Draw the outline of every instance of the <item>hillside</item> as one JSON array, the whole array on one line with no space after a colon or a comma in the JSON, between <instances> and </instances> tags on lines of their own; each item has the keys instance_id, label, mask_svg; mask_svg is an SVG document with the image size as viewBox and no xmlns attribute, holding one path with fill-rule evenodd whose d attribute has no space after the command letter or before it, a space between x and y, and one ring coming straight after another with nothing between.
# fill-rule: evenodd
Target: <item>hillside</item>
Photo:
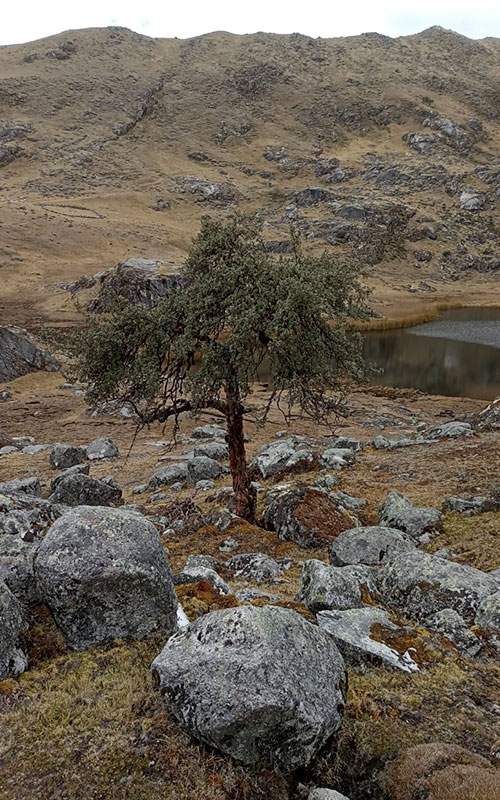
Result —
<instances>
[{"instance_id":1,"label":"hillside","mask_svg":"<svg viewBox=\"0 0 500 800\"><path fill-rule=\"evenodd\" d=\"M204 213L227 215L237 209L259 211L272 249L279 251L290 221L298 223L312 247L355 251L366 265L376 313L397 316L438 300L494 301L498 294L499 259L497 242L500 205L499 116L500 40L473 41L439 27L396 40L373 33L341 39L313 39L300 35L255 34L240 36L219 32L187 40L154 40L118 27L67 32L32 43L0 48L0 308L3 321L36 328L41 321L62 322L74 318L73 303L62 286L136 256L162 259L164 271L176 270Z\"/></svg>"}]
</instances>

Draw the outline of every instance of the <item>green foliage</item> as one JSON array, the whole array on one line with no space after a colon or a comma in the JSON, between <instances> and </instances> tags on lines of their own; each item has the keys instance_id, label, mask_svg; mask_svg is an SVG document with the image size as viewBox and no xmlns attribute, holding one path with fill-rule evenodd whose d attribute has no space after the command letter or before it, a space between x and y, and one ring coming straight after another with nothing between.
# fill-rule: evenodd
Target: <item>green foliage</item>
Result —
<instances>
[{"instance_id":1,"label":"green foliage","mask_svg":"<svg viewBox=\"0 0 500 800\"><path fill-rule=\"evenodd\" d=\"M69 335L64 349L75 359L76 374L88 387L88 399L93 402L115 399L132 401L144 420L163 420L184 410L212 407L224 410L224 397L246 398L266 358L266 372L271 375L273 398L284 399L286 409L295 403L316 419L325 419L335 406L335 401L348 380L362 378L363 372L359 335L352 329L352 321L367 318L366 293L361 284L359 266L327 252L319 257L304 254L298 234L292 230L293 253L278 258L268 253L255 222L239 216L225 223L205 218L183 268L189 283L151 309L118 302L108 317L89 316L85 327Z\"/></svg>"}]
</instances>

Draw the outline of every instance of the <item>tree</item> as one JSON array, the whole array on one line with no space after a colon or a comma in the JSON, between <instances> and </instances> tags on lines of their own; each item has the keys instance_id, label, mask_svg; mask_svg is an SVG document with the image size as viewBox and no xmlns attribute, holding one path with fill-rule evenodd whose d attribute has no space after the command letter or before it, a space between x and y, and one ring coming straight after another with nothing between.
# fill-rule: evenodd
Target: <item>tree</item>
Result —
<instances>
[{"instance_id":1,"label":"tree","mask_svg":"<svg viewBox=\"0 0 500 800\"><path fill-rule=\"evenodd\" d=\"M327 422L339 409L339 403L348 381L362 377L363 369L359 336L353 329L353 320L366 319L365 291L360 282L360 267L327 251L317 258L303 253L298 232L291 230L291 254L277 258L268 252L255 222L239 216L224 223L205 218L182 270L188 283L152 309L117 301L115 308L108 316L88 316L85 327L70 334L66 341L66 350L75 360L76 374L87 386L87 398L92 402L115 400L131 402L142 424L173 419L176 427L180 413L212 408L225 415L230 468L237 502L237 513L249 520L254 520L256 499L247 467L243 424L247 397L263 363L271 377L271 398L259 416L264 420L274 400L287 416L297 406L318 422Z\"/></svg>"}]
</instances>

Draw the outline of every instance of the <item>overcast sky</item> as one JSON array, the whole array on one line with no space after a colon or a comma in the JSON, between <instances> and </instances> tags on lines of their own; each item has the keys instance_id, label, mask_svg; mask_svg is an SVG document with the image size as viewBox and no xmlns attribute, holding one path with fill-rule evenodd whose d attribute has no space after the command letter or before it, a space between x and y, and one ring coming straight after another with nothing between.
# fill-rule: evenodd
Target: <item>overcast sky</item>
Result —
<instances>
[{"instance_id":1,"label":"overcast sky","mask_svg":"<svg viewBox=\"0 0 500 800\"><path fill-rule=\"evenodd\" d=\"M312 36L335 37L374 31L392 36L414 33L434 25L452 29L473 38L492 36L500 37L500 0L421 0L417 3L388 0L361 0L352 3L339 0L254 0L245 3L240 0L181 0L75 0L14 0L3 7L0 31L0 44L9 44L29 41L70 29L114 25L124 26L151 36L184 38L217 30L224 30L236 33L249 33L259 31L282 33L298 32Z\"/></svg>"}]
</instances>

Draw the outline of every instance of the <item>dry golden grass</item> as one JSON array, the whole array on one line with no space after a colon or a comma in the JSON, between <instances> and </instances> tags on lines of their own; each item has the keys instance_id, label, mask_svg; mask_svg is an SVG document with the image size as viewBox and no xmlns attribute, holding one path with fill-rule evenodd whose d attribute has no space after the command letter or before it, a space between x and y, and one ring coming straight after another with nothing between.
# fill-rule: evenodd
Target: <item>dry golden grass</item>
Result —
<instances>
[{"instance_id":1,"label":"dry golden grass","mask_svg":"<svg viewBox=\"0 0 500 800\"><path fill-rule=\"evenodd\" d=\"M449 548L453 555L453 559L485 571L490 571L500 567L500 512L495 512L466 516L452 512L445 515L443 521L443 532L431 541L425 548L428 552L433 553L444 547Z\"/></svg>"}]
</instances>

